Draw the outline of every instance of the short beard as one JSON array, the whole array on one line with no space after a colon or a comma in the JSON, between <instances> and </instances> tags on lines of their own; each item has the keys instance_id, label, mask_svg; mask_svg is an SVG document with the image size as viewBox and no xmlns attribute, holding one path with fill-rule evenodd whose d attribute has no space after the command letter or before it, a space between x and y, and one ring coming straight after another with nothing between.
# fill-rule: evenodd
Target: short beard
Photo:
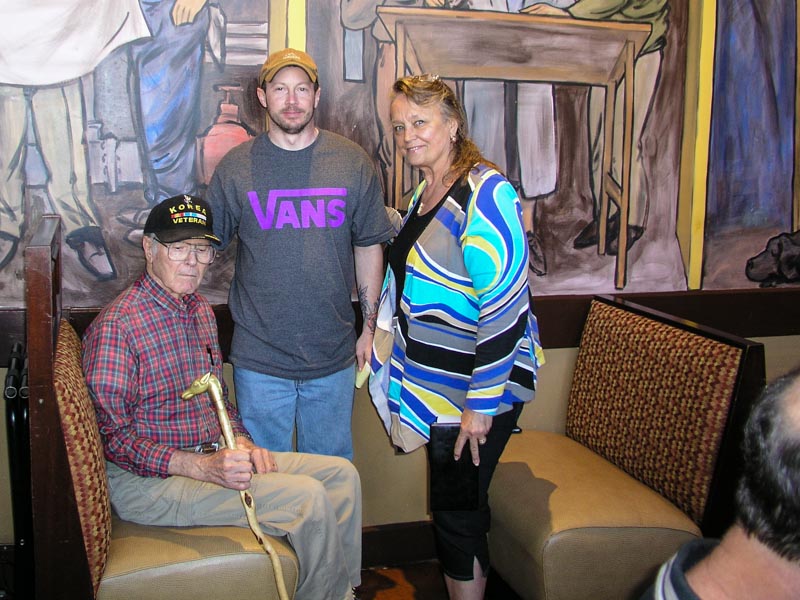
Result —
<instances>
[{"instance_id":1,"label":"short beard","mask_svg":"<svg viewBox=\"0 0 800 600\"><path fill-rule=\"evenodd\" d=\"M314 109L311 110L306 120L300 124L296 125L289 125L281 118L280 113L274 114L267 106L267 111L270 121L278 127L283 132L290 135L296 135L302 132L310 123L314 115Z\"/></svg>"}]
</instances>

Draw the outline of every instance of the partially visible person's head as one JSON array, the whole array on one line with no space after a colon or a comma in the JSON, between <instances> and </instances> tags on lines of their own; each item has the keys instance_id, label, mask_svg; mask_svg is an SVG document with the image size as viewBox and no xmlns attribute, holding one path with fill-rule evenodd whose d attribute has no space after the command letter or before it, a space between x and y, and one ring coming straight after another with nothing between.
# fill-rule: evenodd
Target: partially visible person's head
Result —
<instances>
[{"instance_id":1,"label":"partially visible person's head","mask_svg":"<svg viewBox=\"0 0 800 600\"><path fill-rule=\"evenodd\" d=\"M147 272L169 293L177 298L196 292L208 266L214 259L216 251L211 242L220 243L219 239L213 232L213 219L210 206L201 198L186 194L166 199L152 209L144 226L142 243L145 255Z\"/></svg>"},{"instance_id":2,"label":"partially visible person's head","mask_svg":"<svg viewBox=\"0 0 800 600\"><path fill-rule=\"evenodd\" d=\"M415 76L409 76L398 79L393 85L391 107L393 127L399 145L403 132L398 130L395 124L395 117L399 107L411 106L438 113L444 126L451 135L447 151L450 157L450 172L458 176L468 171L478 162L488 162L468 135L468 126L464 111L454 91L436 75L426 74Z\"/></svg>"},{"instance_id":3,"label":"partially visible person's head","mask_svg":"<svg viewBox=\"0 0 800 600\"><path fill-rule=\"evenodd\" d=\"M737 520L750 535L755 537L774 552L787 560L800 561L800 367L769 384L756 403L746 425L743 446L743 471L737 494Z\"/></svg>"},{"instance_id":4,"label":"partially visible person's head","mask_svg":"<svg viewBox=\"0 0 800 600\"><path fill-rule=\"evenodd\" d=\"M296 49L288 48L271 53L263 65L259 77L258 99L267 112L269 121L287 134L300 134L307 126L313 126L313 118L320 96L317 65L309 55Z\"/></svg>"}]
</instances>

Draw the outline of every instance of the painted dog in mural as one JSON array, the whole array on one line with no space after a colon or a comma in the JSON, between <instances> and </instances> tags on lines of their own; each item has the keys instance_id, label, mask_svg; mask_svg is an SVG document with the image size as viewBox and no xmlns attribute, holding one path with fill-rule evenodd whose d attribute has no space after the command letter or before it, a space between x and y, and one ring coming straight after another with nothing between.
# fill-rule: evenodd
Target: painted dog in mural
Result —
<instances>
[{"instance_id":1,"label":"painted dog in mural","mask_svg":"<svg viewBox=\"0 0 800 600\"><path fill-rule=\"evenodd\" d=\"M800 230L793 233L782 233L769 239L764 250L747 261L745 271L746 275L750 280L759 282L761 287L770 287L785 283L800 282Z\"/></svg>"}]
</instances>

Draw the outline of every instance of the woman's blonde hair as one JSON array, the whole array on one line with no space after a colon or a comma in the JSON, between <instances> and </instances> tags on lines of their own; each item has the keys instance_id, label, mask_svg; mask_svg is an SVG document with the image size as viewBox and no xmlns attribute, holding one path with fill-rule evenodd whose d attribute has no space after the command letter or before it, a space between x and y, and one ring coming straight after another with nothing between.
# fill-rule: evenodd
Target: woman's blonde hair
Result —
<instances>
[{"instance_id":1,"label":"woman's blonde hair","mask_svg":"<svg viewBox=\"0 0 800 600\"><path fill-rule=\"evenodd\" d=\"M457 123L457 128L453 142L453 159L449 170L445 177L450 174L455 179L459 178L468 172L478 163L484 163L500 171L496 165L485 158L478 147L468 136L468 127L464 111L454 91L436 75L424 74L400 78L392 85L392 99L401 94L415 104L426 107L437 106L445 119L451 119Z\"/></svg>"}]
</instances>

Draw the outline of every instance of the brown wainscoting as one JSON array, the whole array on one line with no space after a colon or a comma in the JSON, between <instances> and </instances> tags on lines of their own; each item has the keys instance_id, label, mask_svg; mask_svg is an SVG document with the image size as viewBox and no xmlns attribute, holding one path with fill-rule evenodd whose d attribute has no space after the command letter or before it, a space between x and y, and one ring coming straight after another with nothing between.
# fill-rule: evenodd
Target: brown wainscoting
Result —
<instances>
[{"instance_id":1,"label":"brown wainscoting","mask_svg":"<svg viewBox=\"0 0 800 600\"><path fill-rule=\"evenodd\" d=\"M431 521L414 522L365 527L362 534L363 549L362 560L362 584L358 591L358 597L369 600L380 597L389 600L409 600L413 598L424 598L430 600L447 600L447 594L440 567L436 558L433 526ZM522 600L519 596L510 588L494 570L490 570L485 595L486 600Z\"/></svg>"},{"instance_id":2,"label":"brown wainscoting","mask_svg":"<svg viewBox=\"0 0 800 600\"><path fill-rule=\"evenodd\" d=\"M762 337L792 335L800 335L800 286L782 288L712 291L657 293L613 294L614 298L621 298L740 337ZM534 309L539 322L542 345L546 348L577 347L592 296L546 296L534 299Z\"/></svg>"},{"instance_id":3,"label":"brown wainscoting","mask_svg":"<svg viewBox=\"0 0 800 600\"><path fill-rule=\"evenodd\" d=\"M381 566L401 565L436 559L433 526L431 521L413 522L364 527L362 531L362 568L369 568Z\"/></svg>"},{"instance_id":4,"label":"brown wainscoting","mask_svg":"<svg viewBox=\"0 0 800 600\"><path fill-rule=\"evenodd\" d=\"M0 599L5 598L12 598L16 597L12 593L15 589L14 585L15 557L15 546L12 544L4 544L0 546Z\"/></svg>"},{"instance_id":5,"label":"brown wainscoting","mask_svg":"<svg viewBox=\"0 0 800 600\"><path fill-rule=\"evenodd\" d=\"M657 293L620 294L614 295L658 310L742 337L763 337L789 335L800 335L800 285L780 288ZM539 321L542 343L545 348L577 347L592 295L567 295L534 297L534 309ZM5 366L13 342L24 339L24 309L0 309L0 366ZM214 309L219 325L220 342L225 356L229 351L233 326L227 305L216 305ZM67 317L80 335L97 314L98 308L74 307L65 311Z\"/></svg>"},{"instance_id":6,"label":"brown wainscoting","mask_svg":"<svg viewBox=\"0 0 800 600\"><path fill-rule=\"evenodd\" d=\"M764 337L800 334L800 286L792 287L739 290L735 292L721 290L674 293L646 293L619 295L628 300L686 319L742 337Z\"/></svg>"}]
</instances>

